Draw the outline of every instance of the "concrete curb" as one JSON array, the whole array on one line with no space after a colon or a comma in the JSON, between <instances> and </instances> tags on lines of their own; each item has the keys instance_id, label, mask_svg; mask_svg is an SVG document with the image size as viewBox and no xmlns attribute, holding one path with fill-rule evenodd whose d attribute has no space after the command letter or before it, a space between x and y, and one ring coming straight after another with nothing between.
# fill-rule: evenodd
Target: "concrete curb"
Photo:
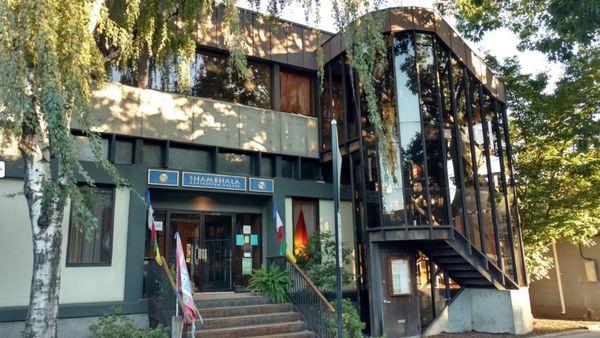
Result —
<instances>
[{"instance_id":1,"label":"concrete curb","mask_svg":"<svg viewBox=\"0 0 600 338\"><path fill-rule=\"evenodd\" d=\"M581 333L594 332L594 331L587 328L582 328L578 329L575 329L564 331L554 333L532 336L538 338L542 338L559 337L569 335Z\"/></svg>"}]
</instances>

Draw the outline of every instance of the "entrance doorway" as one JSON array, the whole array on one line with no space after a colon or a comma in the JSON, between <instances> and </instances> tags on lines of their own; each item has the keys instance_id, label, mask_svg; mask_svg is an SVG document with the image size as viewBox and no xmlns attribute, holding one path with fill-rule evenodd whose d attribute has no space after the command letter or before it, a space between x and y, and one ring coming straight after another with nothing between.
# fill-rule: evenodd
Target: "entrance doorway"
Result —
<instances>
[{"instance_id":1,"label":"entrance doorway","mask_svg":"<svg viewBox=\"0 0 600 338\"><path fill-rule=\"evenodd\" d=\"M231 269L232 251L232 232L234 215L228 214L189 212L171 212L170 216L168 230L173 241L171 246L173 255L175 250L174 234L179 233L186 256L186 261L190 276L198 291L202 292L211 291L226 291L232 289Z\"/></svg>"}]
</instances>

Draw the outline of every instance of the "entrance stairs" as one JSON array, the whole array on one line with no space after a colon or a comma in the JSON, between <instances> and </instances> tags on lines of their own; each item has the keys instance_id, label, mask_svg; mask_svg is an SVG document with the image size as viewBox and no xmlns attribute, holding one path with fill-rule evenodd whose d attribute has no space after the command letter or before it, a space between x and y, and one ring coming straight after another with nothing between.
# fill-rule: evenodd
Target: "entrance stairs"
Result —
<instances>
[{"instance_id":1,"label":"entrance stairs","mask_svg":"<svg viewBox=\"0 0 600 338\"><path fill-rule=\"evenodd\" d=\"M273 304L269 298L252 293L209 293L205 294L196 294L194 298L198 309L203 319L203 324L196 321L196 336L201 337L252 337L277 338L281 337L298 338L311 338L316 336L295 310L292 304Z\"/></svg>"}]
</instances>

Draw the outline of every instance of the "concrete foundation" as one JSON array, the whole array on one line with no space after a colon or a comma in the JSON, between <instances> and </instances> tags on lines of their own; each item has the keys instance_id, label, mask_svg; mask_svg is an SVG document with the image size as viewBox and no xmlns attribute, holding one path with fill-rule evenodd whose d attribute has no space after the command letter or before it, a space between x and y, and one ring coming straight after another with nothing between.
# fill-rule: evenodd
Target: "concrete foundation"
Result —
<instances>
[{"instance_id":1,"label":"concrete foundation","mask_svg":"<svg viewBox=\"0 0 600 338\"><path fill-rule=\"evenodd\" d=\"M525 334L533 330L533 321L527 287L516 290L505 290L466 288L454 300L423 332L423 336L435 335L443 332L452 333L458 333L472 331L491 333Z\"/></svg>"},{"instance_id":2,"label":"concrete foundation","mask_svg":"<svg viewBox=\"0 0 600 338\"><path fill-rule=\"evenodd\" d=\"M85 338L92 337L89 328L92 325L98 323L99 317L83 317L79 318L67 318L59 319L58 328L58 338ZM20 338L24 329L24 321L19 321L17 322L0 322L0 337L11 338ZM142 314L126 315L131 319L134 326L138 328L147 329L149 328L148 314Z\"/></svg>"}]
</instances>

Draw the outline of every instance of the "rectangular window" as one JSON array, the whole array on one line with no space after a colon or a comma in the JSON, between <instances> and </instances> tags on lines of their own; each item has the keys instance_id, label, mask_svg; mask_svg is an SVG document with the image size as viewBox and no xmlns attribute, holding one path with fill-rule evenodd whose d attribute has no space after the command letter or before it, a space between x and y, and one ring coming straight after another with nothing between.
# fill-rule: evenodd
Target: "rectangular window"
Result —
<instances>
[{"instance_id":1,"label":"rectangular window","mask_svg":"<svg viewBox=\"0 0 600 338\"><path fill-rule=\"evenodd\" d=\"M191 65L191 91L192 95L202 97L231 102L263 108L271 108L271 68L268 64L252 61L247 61L247 73L245 77L235 72L230 77L227 72L229 67L228 57L224 55L202 51L198 51Z\"/></svg>"},{"instance_id":2,"label":"rectangular window","mask_svg":"<svg viewBox=\"0 0 600 338\"><path fill-rule=\"evenodd\" d=\"M294 158L282 158L281 162L282 168L281 173L282 171L282 177L296 179L296 159Z\"/></svg>"},{"instance_id":3,"label":"rectangular window","mask_svg":"<svg viewBox=\"0 0 600 338\"><path fill-rule=\"evenodd\" d=\"M79 161L88 161L95 162L96 158L94 154L92 149L92 145L88 137L84 136L74 136L75 140L75 147L74 151L77 155ZM104 155L104 158L108 159L109 147L109 139L103 138L99 140L100 142L101 151Z\"/></svg>"},{"instance_id":4,"label":"rectangular window","mask_svg":"<svg viewBox=\"0 0 600 338\"><path fill-rule=\"evenodd\" d=\"M273 177L273 158L268 156L262 155L260 161L260 173L261 177Z\"/></svg>"},{"instance_id":5,"label":"rectangular window","mask_svg":"<svg viewBox=\"0 0 600 338\"><path fill-rule=\"evenodd\" d=\"M219 153L217 157L217 169L219 173L235 174L240 175L253 175L254 162L252 156L243 154L226 152L228 153Z\"/></svg>"},{"instance_id":6,"label":"rectangular window","mask_svg":"<svg viewBox=\"0 0 600 338\"><path fill-rule=\"evenodd\" d=\"M209 171L211 167L211 154L209 151L184 147L170 147L169 152L169 167L171 168L190 169L206 171Z\"/></svg>"},{"instance_id":7,"label":"rectangular window","mask_svg":"<svg viewBox=\"0 0 600 338\"><path fill-rule=\"evenodd\" d=\"M317 178L318 172L318 160L301 159L301 179L306 180L313 180Z\"/></svg>"},{"instance_id":8,"label":"rectangular window","mask_svg":"<svg viewBox=\"0 0 600 338\"><path fill-rule=\"evenodd\" d=\"M115 143L115 163L120 164L132 164L134 159L134 142L131 140L121 140L117 139Z\"/></svg>"},{"instance_id":9,"label":"rectangular window","mask_svg":"<svg viewBox=\"0 0 600 338\"><path fill-rule=\"evenodd\" d=\"M281 111L309 116L313 116L311 93L311 76L306 74L282 69L280 73L280 83L281 107Z\"/></svg>"},{"instance_id":10,"label":"rectangular window","mask_svg":"<svg viewBox=\"0 0 600 338\"><path fill-rule=\"evenodd\" d=\"M143 161L144 166L160 167L164 166L163 165L163 145L158 143L153 143L144 141L142 151Z\"/></svg>"},{"instance_id":11,"label":"rectangular window","mask_svg":"<svg viewBox=\"0 0 600 338\"><path fill-rule=\"evenodd\" d=\"M294 231L293 236L293 246L294 254L297 255L301 253L304 248L308 245L308 239L318 230L317 225L318 214L317 213L317 200L311 199L306 199L292 198L293 226Z\"/></svg>"},{"instance_id":12,"label":"rectangular window","mask_svg":"<svg viewBox=\"0 0 600 338\"><path fill-rule=\"evenodd\" d=\"M67 265L110 265L112 252L113 223L114 203L114 189L111 187L96 187L82 186L80 188L83 195L83 203L87 204L98 221L97 226L86 239L73 215L73 206L71 206L67 253Z\"/></svg>"}]
</instances>

